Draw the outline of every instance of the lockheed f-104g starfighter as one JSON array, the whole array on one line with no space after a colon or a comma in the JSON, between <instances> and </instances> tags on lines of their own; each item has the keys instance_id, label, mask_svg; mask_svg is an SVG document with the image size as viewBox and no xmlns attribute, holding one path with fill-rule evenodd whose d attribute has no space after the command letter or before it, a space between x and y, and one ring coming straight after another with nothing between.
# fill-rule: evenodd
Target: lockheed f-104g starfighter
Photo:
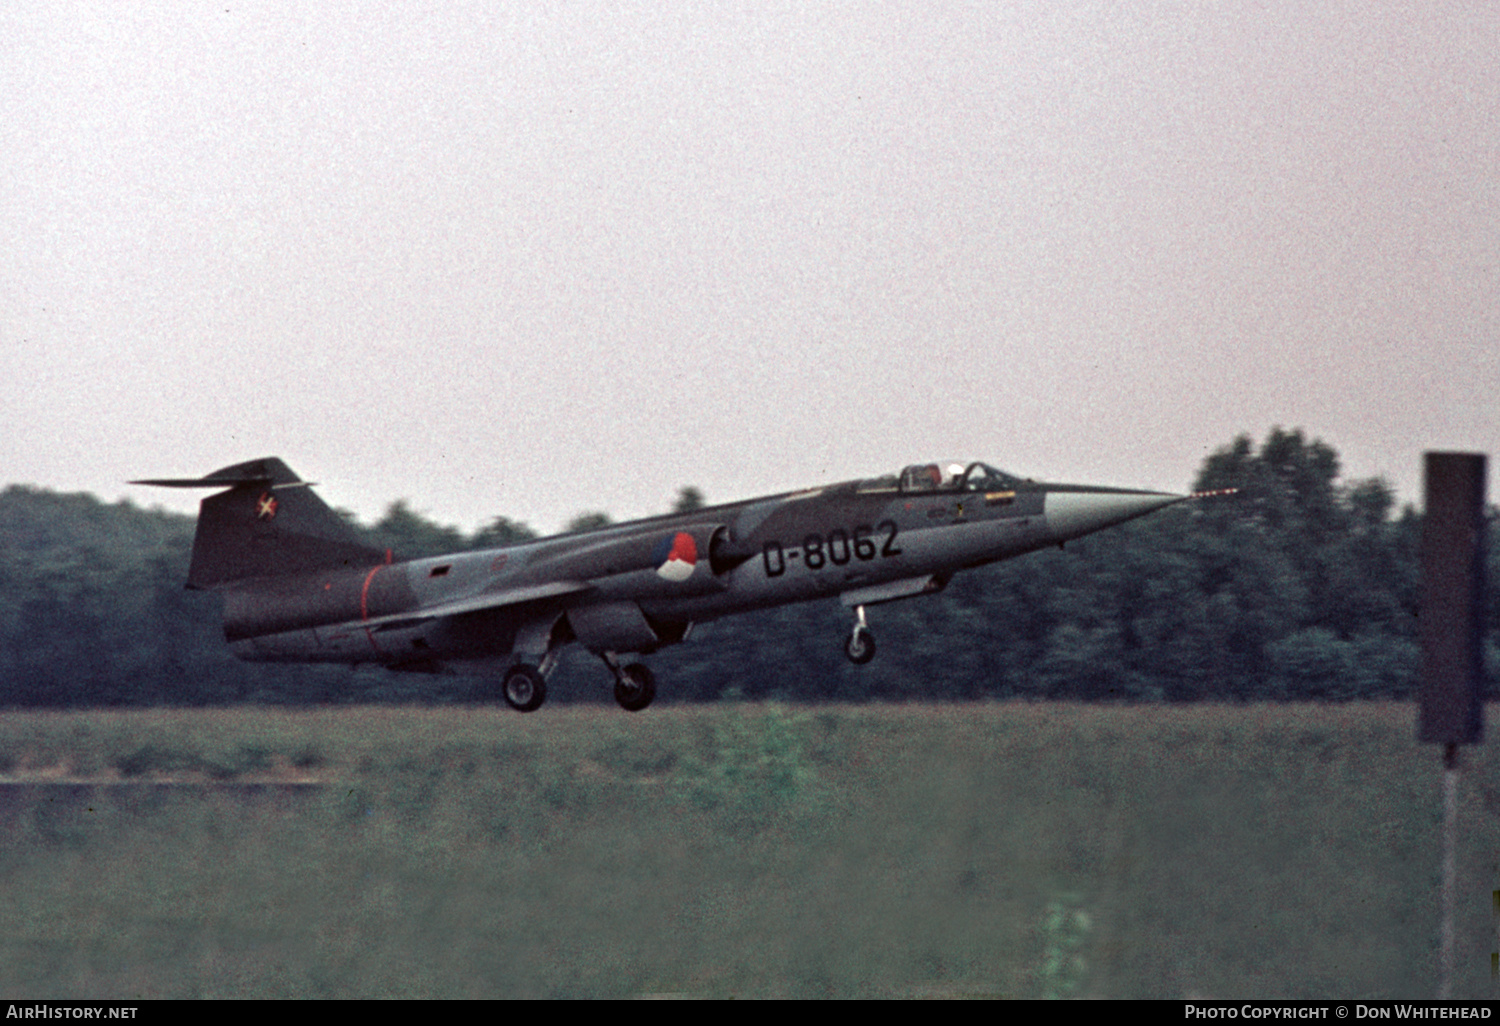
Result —
<instances>
[{"instance_id":1,"label":"lockheed f-104g starfighter","mask_svg":"<svg viewBox=\"0 0 1500 1026\"><path fill-rule=\"evenodd\" d=\"M614 697L625 710L644 710L657 693L654 676L644 663L620 660L684 641L694 624L758 608L836 596L854 615L844 652L855 663L867 663L876 652L866 607L943 590L955 573L1062 543L1182 501L1186 494L1042 483L1013 476L978 461L913 464L899 473L707 507L481 551L402 561L367 544L282 461L268 457L229 466L198 479L152 479L133 484L224 489L202 500L187 585L223 595L225 636L234 653L245 660L380 664L390 669L481 674L499 682L499 693L512 708L528 713L542 705L560 651L574 641L604 660L614 676Z\"/></svg>"}]
</instances>

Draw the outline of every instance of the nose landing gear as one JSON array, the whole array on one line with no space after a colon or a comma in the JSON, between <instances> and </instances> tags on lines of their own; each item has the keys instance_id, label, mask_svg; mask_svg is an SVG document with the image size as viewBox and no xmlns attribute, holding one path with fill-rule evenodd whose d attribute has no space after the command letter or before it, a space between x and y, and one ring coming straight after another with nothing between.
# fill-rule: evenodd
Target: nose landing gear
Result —
<instances>
[{"instance_id":1,"label":"nose landing gear","mask_svg":"<svg viewBox=\"0 0 1500 1026\"><path fill-rule=\"evenodd\" d=\"M851 662L857 665L866 664L874 658L876 651L875 639L867 624L863 604L855 607L857 620L844 644L845 653Z\"/></svg>"}]
</instances>

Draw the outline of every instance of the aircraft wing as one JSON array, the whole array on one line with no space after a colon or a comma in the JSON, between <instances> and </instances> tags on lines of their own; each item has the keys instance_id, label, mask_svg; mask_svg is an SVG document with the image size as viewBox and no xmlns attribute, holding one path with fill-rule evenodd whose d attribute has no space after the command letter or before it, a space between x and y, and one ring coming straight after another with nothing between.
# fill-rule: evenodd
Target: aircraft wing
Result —
<instances>
[{"instance_id":1,"label":"aircraft wing","mask_svg":"<svg viewBox=\"0 0 1500 1026\"><path fill-rule=\"evenodd\" d=\"M462 614L517 605L591 590L594 586L584 581L556 581L484 593L394 614L373 618L360 622L361 627L382 630L398 629L435 619Z\"/></svg>"}]
</instances>

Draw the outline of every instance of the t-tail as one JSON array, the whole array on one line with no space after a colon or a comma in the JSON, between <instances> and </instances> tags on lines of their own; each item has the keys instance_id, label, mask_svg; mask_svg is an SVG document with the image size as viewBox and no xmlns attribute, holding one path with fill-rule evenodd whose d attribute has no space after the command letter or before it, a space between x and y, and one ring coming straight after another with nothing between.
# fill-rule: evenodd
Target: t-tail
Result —
<instances>
[{"instance_id":1,"label":"t-tail","mask_svg":"<svg viewBox=\"0 0 1500 1026\"><path fill-rule=\"evenodd\" d=\"M194 589L212 589L242 581L333 569L355 569L389 562L390 553L362 543L348 524L279 458L265 458L233 465L196 479L154 479L130 482L136 484L188 488L217 487L228 489L205 498L201 503L187 586Z\"/></svg>"}]
</instances>

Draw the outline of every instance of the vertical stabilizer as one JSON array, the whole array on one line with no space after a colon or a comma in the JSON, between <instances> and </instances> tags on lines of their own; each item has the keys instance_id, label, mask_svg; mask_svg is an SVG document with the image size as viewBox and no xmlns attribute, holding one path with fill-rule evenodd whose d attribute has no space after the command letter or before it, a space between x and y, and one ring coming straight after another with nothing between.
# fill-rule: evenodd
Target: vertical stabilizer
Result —
<instances>
[{"instance_id":1,"label":"vertical stabilizer","mask_svg":"<svg viewBox=\"0 0 1500 1026\"><path fill-rule=\"evenodd\" d=\"M271 577L329 569L370 567L386 561L387 553L361 543L349 526L280 459L266 458L226 467L200 479L161 479L132 482L173 487L229 487L201 502L187 587L206 590L246 579Z\"/></svg>"}]
</instances>

